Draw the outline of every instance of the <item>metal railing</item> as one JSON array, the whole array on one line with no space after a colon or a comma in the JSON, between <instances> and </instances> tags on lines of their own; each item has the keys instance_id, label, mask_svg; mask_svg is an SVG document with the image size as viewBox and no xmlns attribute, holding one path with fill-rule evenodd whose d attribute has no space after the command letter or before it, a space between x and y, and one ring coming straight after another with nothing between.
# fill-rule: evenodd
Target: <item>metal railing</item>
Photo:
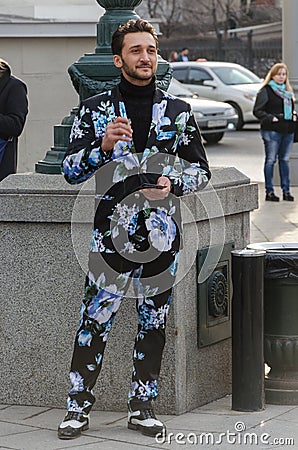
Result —
<instances>
[{"instance_id":1,"label":"metal railing","mask_svg":"<svg viewBox=\"0 0 298 450\"><path fill-rule=\"evenodd\" d=\"M271 66L275 63L281 61L282 57L282 38L278 38L267 40L254 39L252 33L248 32L246 38L237 38L237 36L232 36L226 39L219 37L218 39L214 38L204 39L192 39L185 42L185 46L189 48L189 54L190 60L195 60L198 58L205 58L208 60L234 62L242 65L251 70L262 78L266 75ZM169 58L171 51L175 49L175 42L165 43L161 43L161 54L165 59Z\"/></svg>"}]
</instances>

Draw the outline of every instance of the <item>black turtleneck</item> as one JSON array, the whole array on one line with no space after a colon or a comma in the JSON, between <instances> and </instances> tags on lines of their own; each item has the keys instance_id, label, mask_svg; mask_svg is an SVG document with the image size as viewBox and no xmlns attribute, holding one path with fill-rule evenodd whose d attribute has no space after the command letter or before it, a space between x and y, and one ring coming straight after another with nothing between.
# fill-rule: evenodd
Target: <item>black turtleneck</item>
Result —
<instances>
[{"instance_id":1,"label":"black turtleneck","mask_svg":"<svg viewBox=\"0 0 298 450\"><path fill-rule=\"evenodd\" d=\"M127 117L131 120L133 132L133 141L137 152L142 153L145 148L149 132L151 122L153 97L156 88L155 77L152 79L151 83L145 86L139 86L129 83L121 74L121 81L119 85L120 91L123 97L127 113Z\"/></svg>"}]
</instances>

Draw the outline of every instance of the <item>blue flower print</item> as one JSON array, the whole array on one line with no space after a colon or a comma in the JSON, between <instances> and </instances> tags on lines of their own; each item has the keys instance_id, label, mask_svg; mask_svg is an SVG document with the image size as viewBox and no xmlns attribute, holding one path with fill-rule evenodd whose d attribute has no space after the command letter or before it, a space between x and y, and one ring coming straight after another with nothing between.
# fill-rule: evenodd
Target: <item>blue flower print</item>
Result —
<instances>
[{"instance_id":1,"label":"blue flower print","mask_svg":"<svg viewBox=\"0 0 298 450\"><path fill-rule=\"evenodd\" d=\"M101 327L103 331L98 335L101 337L102 337L103 342L106 342L108 338L109 334L109 333L111 330L113 322L115 318L115 315L112 315L108 322L101 324Z\"/></svg>"},{"instance_id":2,"label":"blue flower print","mask_svg":"<svg viewBox=\"0 0 298 450\"><path fill-rule=\"evenodd\" d=\"M119 234L119 227L123 228L128 234L130 236L134 235L136 232L138 215L139 211L139 207L134 204L131 207L124 203L117 203L114 209L113 214L110 218L112 223L115 223L115 226L112 227L112 238L115 239ZM131 253L135 251L134 245L133 247L130 242L126 242L121 252L127 252Z\"/></svg>"},{"instance_id":3,"label":"blue flower print","mask_svg":"<svg viewBox=\"0 0 298 450\"><path fill-rule=\"evenodd\" d=\"M157 208L157 210L150 213L149 218L145 220L146 227L149 232L149 238L154 248L161 252L167 251L171 249L172 242L173 242L176 236L176 226L174 222L167 212L166 208Z\"/></svg>"},{"instance_id":4,"label":"blue flower print","mask_svg":"<svg viewBox=\"0 0 298 450\"><path fill-rule=\"evenodd\" d=\"M78 334L78 342L79 346L84 347L84 346L88 346L90 347L92 339L92 335L90 331L82 329Z\"/></svg>"},{"instance_id":5,"label":"blue flower print","mask_svg":"<svg viewBox=\"0 0 298 450\"><path fill-rule=\"evenodd\" d=\"M85 108L85 106L84 105L80 111L79 116L75 116L71 130L70 136L69 141L70 139L70 143L75 139L80 139L84 136L85 132L84 128L90 128L90 125L89 125L82 120L82 119L85 114L90 112L89 108Z\"/></svg>"},{"instance_id":6,"label":"blue flower print","mask_svg":"<svg viewBox=\"0 0 298 450\"><path fill-rule=\"evenodd\" d=\"M81 413L82 412L82 408L80 407L75 399L71 399L68 395L67 404L67 409L68 411L79 412Z\"/></svg>"},{"instance_id":7,"label":"blue flower print","mask_svg":"<svg viewBox=\"0 0 298 450\"><path fill-rule=\"evenodd\" d=\"M103 233L102 233L98 231L100 230L96 229L92 230L90 246L90 251L93 252L110 253L114 253L114 251L106 247L103 242L103 239L111 234L111 231L109 230Z\"/></svg>"},{"instance_id":8,"label":"blue flower print","mask_svg":"<svg viewBox=\"0 0 298 450\"><path fill-rule=\"evenodd\" d=\"M78 331L81 327L83 322L84 311L85 313L86 307L84 303L82 303L80 310L80 320L78 326Z\"/></svg>"},{"instance_id":9,"label":"blue flower print","mask_svg":"<svg viewBox=\"0 0 298 450\"><path fill-rule=\"evenodd\" d=\"M143 285L140 278L142 274L143 267L142 265L134 272L133 281L133 288L138 300L138 307L144 303L148 305L155 306L153 301L152 298L158 294L159 288L158 286L154 287L149 285Z\"/></svg>"},{"instance_id":10,"label":"blue flower print","mask_svg":"<svg viewBox=\"0 0 298 450\"><path fill-rule=\"evenodd\" d=\"M201 184L208 181L204 171L201 169L199 164L193 163L189 167L184 169L182 177L183 183L183 191L184 193L188 193L196 191Z\"/></svg>"},{"instance_id":11,"label":"blue flower print","mask_svg":"<svg viewBox=\"0 0 298 450\"><path fill-rule=\"evenodd\" d=\"M97 365L99 365L102 359L103 355L100 353L98 353L95 358L96 360Z\"/></svg>"},{"instance_id":12,"label":"blue flower print","mask_svg":"<svg viewBox=\"0 0 298 450\"><path fill-rule=\"evenodd\" d=\"M112 155L112 159L117 161L118 164L114 172L113 177L113 184L118 182L123 181L130 175L130 172L139 167L139 162L136 154L131 153L131 149L127 146L126 147L122 144L128 144L121 141L118 141L114 147Z\"/></svg>"},{"instance_id":13,"label":"blue flower print","mask_svg":"<svg viewBox=\"0 0 298 450\"><path fill-rule=\"evenodd\" d=\"M183 133L185 131L187 123L190 117L190 113L185 111L183 112L182 112L177 116L175 120L175 124L177 128L179 133Z\"/></svg>"},{"instance_id":14,"label":"blue flower print","mask_svg":"<svg viewBox=\"0 0 298 450\"><path fill-rule=\"evenodd\" d=\"M163 100L159 103L154 103L152 109L152 122L153 126L157 127L157 126L165 117L165 111L167 107L167 100ZM156 133L158 134L158 132L156 129Z\"/></svg>"},{"instance_id":15,"label":"blue flower print","mask_svg":"<svg viewBox=\"0 0 298 450\"><path fill-rule=\"evenodd\" d=\"M155 311L147 305L143 304L139 309L139 322L143 330L149 330L161 328L165 328L165 320L167 315L169 311L169 303L159 308Z\"/></svg>"},{"instance_id":16,"label":"blue flower print","mask_svg":"<svg viewBox=\"0 0 298 450\"><path fill-rule=\"evenodd\" d=\"M113 105L109 99L107 102L102 101L98 107L98 111L93 110L91 116L94 128L96 138L97 137L98 138L103 136L105 132L107 125L116 118L114 104Z\"/></svg>"},{"instance_id":17,"label":"blue flower print","mask_svg":"<svg viewBox=\"0 0 298 450\"><path fill-rule=\"evenodd\" d=\"M166 127L171 125L171 120L167 117L162 117L158 125L157 124L156 129L157 137L156 135L157 140L165 140L172 139L175 135L176 134L175 130L169 131L163 131L163 127Z\"/></svg>"},{"instance_id":18,"label":"blue flower print","mask_svg":"<svg viewBox=\"0 0 298 450\"><path fill-rule=\"evenodd\" d=\"M98 167L100 163L101 163L103 159L99 149L99 147L95 148L93 148L90 153L88 159L88 164L90 164L90 166Z\"/></svg>"},{"instance_id":19,"label":"blue flower print","mask_svg":"<svg viewBox=\"0 0 298 450\"><path fill-rule=\"evenodd\" d=\"M131 390L129 393L129 400L136 398L145 401L156 398L158 394L157 380L149 381L151 382L147 381L146 383L144 383L140 380L138 381L134 381L131 386Z\"/></svg>"},{"instance_id":20,"label":"blue flower print","mask_svg":"<svg viewBox=\"0 0 298 450\"><path fill-rule=\"evenodd\" d=\"M145 356L145 354L141 352L136 352L138 351L134 350L133 357L134 360L144 360Z\"/></svg>"},{"instance_id":21,"label":"blue flower print","mask_svg":"<svg viewBox=\"0 0 298 450\"><path fill-rule=\"evenodd\" d=\"M93 230L92 229L92 234L90 247L90 251L93 252L103 252L105 251L105 247L103 243L103 239L104 237L102 233L97 229Z\"/></svg>"},{"instance_id":22,"label":"blue flower print","mask_svg":"<svg viewBox=\"0 0 298 450\"><path fill-rule=\"evenodd\" d=\"M135 204L131 205L133 206L128 206L127 204L123 203L117 203L115 207L114 213L113 216L113 220L115 220L117 224L117 226L121 226L124 230L128 231L130 235L134 233L135 231L136 226L137 216L139 212L139 208L140 207Z\"/></svg>"},{"instance_id":23,"label":"blue flower print","mask_svg":"<svg viewBox=\"0 0 298 450\"><path fill-rule=\"evenodd\" d=\"M108 322L114 312L115 314L120 306L123 295L123 292L117 290L116 284L107 286L106 288L100 288L95 296L91 300L87 307L88 311L88 316L96 321L101 324Z\"/></svg>"},{"instance_id":24,"label":"blue flower print","mask_svg":"<svg viewBox=\"0 0 298 450\"><path fill-rule=\"evenodd\" d=\"M169 267L169 271L172 276L175 277L177 273L178 268L179 252L176 252L175 254L175 258L171 265Z\"/></svg>"},{"instance_id":25,"label":"blue flower print","mask_svg":"<svg viewBox=\"0 0 298 450\"><path fill-rule=\"evenodd\" d=\"M68 396L67 405L67 410L70 411L81 413L86 413L87 415L92 405L88 400L84 400L83 405L81 406L78 404L76 400L69 397Z\"/></svg>"},{"instance_id":26,"label":"blue flower print","mask_svg":"<svg viewBox=\"0 0 298 450\"><path fill-rule=\"evenodd\" d=\"M150 148L145 148L145 149L142 155L141 164L142 164L141 168L143 172L146 172L147 170L147 165L146 167L147 159L154 155L160 152L156 146L154 146Z\"/></svg>"},{"instance_id":27,"label":"blue flower print","mask_svg":"<svg viewBox=\"0 0 298 450\"><path fill-rule=\"evenodd\" d=\"M81 160L86 149L82 149L81 151L76 154L66 157L63 163L63 171L64 175L75 179L77 178L84 179L80 177L82 176ZM85 180L89 177L86 175Z\"/></svg>"},{"instance_id":28,"label":"blue flower print","mask_svg":"<svg viewBox=\"0 0 298 450\"><path fill-rule=\"evenodd\" d=\"M84 381L82 377L78 371L74 371L76 372L70 372L70 381L72 388L70 392L72 394L84 391Z\"/></svg>"},{"instance_id":29,"label":"blue flower print","mask_svg":"<svg viewBox=\"0 0 298 450\"><path fill-rule=\"evenodd\" d=\"M171 121L169 117L164 116L167 105L167 102L168 101L164 100L160 103L158 103L153 105L152 114L152 123L151 127L155 127L156 137L158 141L163 140L167 140L171 139L175 136L176 132L175 130L169 131L163 131L163 127L167 127L171 125Z\"/></svg>"},{"instance_id":30,"label":"blue flower print","mask_svg":"<svg viewBox=\"0 0 298 450\"><path fill-rule=\"evenodd\" d=\"M120 101L119 104L120 116L123 117L127 117L126 110L124 102Z\"/></svg>"},{"instance_id":31,"label":"blue flower print","mask_svg":"<svg viewBox=\"0 0 298 450\"><path fill-rule=\"evenodd\" d=\"M96 364L88 364L87 366L88 370L93 371L95 371L100 363L102 359L102 354L100 353L98 353L95 357Z\"/></svg>"},{"instance_id":32,"label":"blue flower print","mask_svg":"<svg viewBox=\"0 0 298 450\"><path fill-rule=\"evenodd\" d=\"M70 135L70 142L72 142L74 138L75 139L80 139L82 138L84 134L84 130L80 128L81 123L81 119L80 119L77 117L75 117L72 127Z\"/></svg>"},{"instance_id":33,"label":"blue flower print","mask_svg":"<svg viewBox=\"0 0 298 450\"><path fill-rule=\"evenodd\" d=\"M120 253L126 253L131 254L135 252L136 250L137 252L137 250L134 243L130 242L126 242L125 244L124 242L124 246L123 249L120 250Z\"/></svg>"},{"instance_id":34,"label":"blue flower print","mask_svg":"<svg viewBox=\"0 0 298 450\"><path fill-rule=\"evenodd\" d=\"M179 144L181 145L188 146L191 141L188 135L184 133L182 133L180 137Z\"/></svg>"}]
</instances>

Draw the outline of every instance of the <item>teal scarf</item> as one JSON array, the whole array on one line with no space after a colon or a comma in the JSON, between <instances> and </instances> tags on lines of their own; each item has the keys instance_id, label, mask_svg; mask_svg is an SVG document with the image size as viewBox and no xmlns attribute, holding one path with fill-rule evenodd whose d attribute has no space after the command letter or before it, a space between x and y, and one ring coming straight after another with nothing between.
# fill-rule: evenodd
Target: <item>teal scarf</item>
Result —
<instances>
[{"instance_id":1,"label":"teal scarf","mask_svg":"<svg viewBox=\"0 0 298 450\"><path fill-rule=\"evenodd\" d=\"M274 81L275 80L270 80L269 85L277 95L281 97L283 99L284 119L287 120L292 120L292 102L293 94L289 91L286 90L286 88L285 84L279 84Z\"/></svg>"}]
</instances>

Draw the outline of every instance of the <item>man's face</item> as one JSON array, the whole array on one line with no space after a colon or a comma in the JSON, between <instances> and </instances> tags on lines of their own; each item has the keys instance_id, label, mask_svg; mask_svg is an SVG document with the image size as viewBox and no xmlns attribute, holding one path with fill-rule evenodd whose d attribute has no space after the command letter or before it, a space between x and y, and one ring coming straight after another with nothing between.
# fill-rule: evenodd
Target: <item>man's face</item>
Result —
<instances>
[{"instance_id":1,"label":"man's face","mask_svg":"<svg viewBox=\"0 0 298 450\"><path fill-rule=\"evenodd\" d=\"M130 83L141 86L149 84L157 69L157 50L154 38L149 32L135 32L133 33L128 33L124 38L121 56L119 55L114 55L114 64L121 69L123 75Z\"/></svg>"}]
</instances>

